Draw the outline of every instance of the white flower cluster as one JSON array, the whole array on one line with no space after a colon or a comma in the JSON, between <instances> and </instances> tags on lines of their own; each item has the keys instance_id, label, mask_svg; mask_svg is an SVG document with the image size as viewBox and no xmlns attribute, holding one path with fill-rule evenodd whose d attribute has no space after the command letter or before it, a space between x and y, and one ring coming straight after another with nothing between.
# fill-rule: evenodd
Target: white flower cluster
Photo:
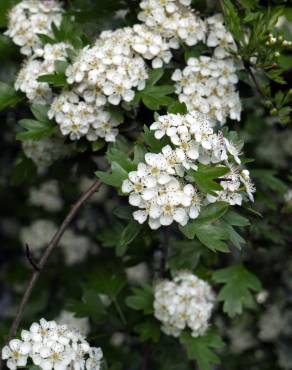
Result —
<instances>
[{"instance_id":1,"label":"white flower cluster","mask_svg":"<svg viewBox=\"0 0 292 370\"><path fill-rule=\"evenodd\" d=\"M43 219L39 219L28 226L22 228L20 232L20 239L23 245L28 245L31 251L38 256L42 249L47 246L50 241L57 230L56 225L52 221ZM77 234L77 233L70 229L67 229L62 238L59 244L64 254L65 264L69 266L80 262L84 260L89 252L91 248L91 243L90 239L85 236Z\"/></svg>"},{"instance_id":2,"label":"white flower cluster","mask_svg":"<svg viewBox=\"0 0 292 370\"><path fill-rule=\"evenodd\" d=\"M179 271L172 281L168 280L164 280L158 283L155 287L154 310L154 315L158 320L162 322L162 331L166 334L176 337L180 336L182 331L189 328L193 337L197 337L202 335L206 332L214 304L215 297L209 284L191 273L186 271Z\"/></svg>"},{"instance_id":3,"label":"white flower cluster","mask_svg":"<svg viewBox=\"0 0 292 370\"><path fill-rule=\"evenodd\" d=\"M67 327L67 325L59 325L54 321L48 321L41 319L39 323L36 322L32 324L29 330L22 330L21 335L21 339L12 339L2 350L2 359L7 361L7 368L14 370L20 367L25 367L30 360L35 365L44 370L62 370L71 369L78 370L82 369L91 370L100 370L103 357L101 349L96 347L90 347L90 345L80 333Z\"/></svg>"},{"instance_id":4,"label":"white flower cluster","mask_svg":"<svg viewBox=\"0 0 292 370\"><path fill-rule=\"evenodd\" d=\"M206 23L194 13L189 6L192 0L142 0L140 6L142 10L138 15L138 19L146 24L149 28L153 30L169 41L173 48L178 48L180 41L184 42L191 47L201 41L205 41L206 35Z\"/></svg>"},{"instance_id":5,"label":"white flower cluster","mask_svg":"<svg viewBox=\"0 0 292 370\"><path fill-rule=\"evenodd\" d=\"M27 158L31 159L36 165L40 173L41 172L45 172L46 168L53 164L56 160L67 157L73 154L74 150L73 144L65 145L63 139L58 137L50 137L38 141L32 140L27 140L22 142L22 147L25 154Z\"/></svg>"},{"instance_id":6,"label":"white flower cluster","mask_svg":"<svg viewBox=\"0 0 292 370\"><path fill-rule=\"evenodd\" d=\"M176 82L176 93L179 97L179 101L185 103L189 111L198 110L217 120L223 125L226 121L227 117L239 121L242 109L239 94L236 90L236 86L238 79L236 72L237 68L232 58L220 59L214 57L202 56L198 58L188 58L187 65L183 70L176 69L171 78Z\"/></svg>"},{"instance_id":7,"label":"white flower cluster","mask_svg":"<svg viewBox=\"0 0 292 370\"><path fill-rule=\"evenodd\" d=\"M137 170L129 173L128 178L123 182L122 191L129 194L129 203L140 209L132 214L139 223L143 223L148 219L149 226L153 229L169 225L174 221L183 226L188 222L189 218L194 219L198 217L202 206L220 200L227 202L232 205L241 204L243 199L243 188L252 201L255 189L251 181L247 170L240 171L239 167L240 161L240 149L224 136L222 132L215 133L207 116L195 111L186 115L172 114L161 116L150 127L157 139L168 136L173 146L168 145L162 148L161 153L145 153L145 163L139 163ZM229 168L229 172L220 178L220 184L223 190L216 192L216 196L209 194L202 194L196 187L190 183L187 171L192 170L196 171L199 164L215 166L223 165Z\"/></svg>"},{"instance_id":8,"label":"white flower cluster","mask_svg":"<svg viewBox=\"0 0 292 370\"><path fill-rule=\"evenodd\" d=\"M55 61L65 61L67 56L67 49L72 48L68 43L58 43L56 44L46 44L43 49L39 49L32 57L26 60L20 70L15 83L15 89L21 91L26 94L27 97L30 102L41 104L50 104L52 101L53 93L48 83L44 82L39 82L38 79L41 75L51 74L56 71L55 66Z\"/></svg>"},{"instance_id":9,"label":"white flower cluster","mask_svg":"<svg viewBox=\"0 0 292 370\"><path fill-rule=\"evenodd\" d=\"M80 138L85 136L90 141L94 141L101 137L108 142L113 142L118 134L118 130L116 127L119 123L113 118L109 112L100 107L98 107L92 102L81 100L80 96L72 91L64 91L54 99L48 113L50 119L54 118L58 124L63 135L69 135L71 140L79 140Z\"/></svg>"},{"instance_id":10,"label":"white flower cluster","mask_svg":"<svg viewBox=\"0 0 292 370\"><path fill-rule=\"evenodd\" d=\"M114 31L103 31L92 47L85 47L81 52L72 66L69 66L66 72L68 84L78 83L76 88L85 101L99 106L104 105L107 101L113 105L117 105L122 101L130 102L135 96L134 88L144 89L146 79L148 78L147 67L143 59L131 46L134 36L134 30L128 27Z\"/></svg>"},{"instance_id":11,"label":"white flower cluster","mask_svg":"<svg viewBox=\"0 0 292 370\"><path fill-rule=\"evenodd\" d=\"M37 49L41 48L41 42L37 34L43 34L48 36L52 36L52 32L51 28L53 23L57 26L61 25L62 17L62 11L61 4L56 0L22 0L20 3L13 7L9 14L9 22L8 29L5 34L12 38L15 44L21 47L20 52L27 56L31 56Z\"/></svg>"},{"instance_id":12,"label":"white flower cluster","mask_svg":"<svg viewBox=\"0 0 292 370\"><path fill-rule=\"evenodd\" d=\"M153 33L146 26L136 24L132 28L128 27L112 31L106 31L102 32L92 47L85 47L77 57L74 63L67 68L66 73L68 83L72 85L71 91L61 93L53 102L49 114L50 119L55 117L63 135L69 135L71 140L77 140L85 136L90 142L102 138L109 142L114 142L118 132L118 123L106 109L106 104L118 105L122 102L131 102L134 98L136 89L142 90L148 77L148 67L143 59L152 60L153 67L161 67L163 63L168 63L172 56L168 43L158 34Z\"/></svg>"},{"instance_id":13,"label":"white flower cluster","mask_svg":"<svg viewBox=\"0 0 292 370\"><path fill-rule=\"evenodd\" d=\"M57 181L51 180L41 184L39 188L32 188L30 191L30 203L35 206L39 206L50 212L56 212L62 210L63 202L60 196L60 193Z\"/></svg>"}]
</instances>

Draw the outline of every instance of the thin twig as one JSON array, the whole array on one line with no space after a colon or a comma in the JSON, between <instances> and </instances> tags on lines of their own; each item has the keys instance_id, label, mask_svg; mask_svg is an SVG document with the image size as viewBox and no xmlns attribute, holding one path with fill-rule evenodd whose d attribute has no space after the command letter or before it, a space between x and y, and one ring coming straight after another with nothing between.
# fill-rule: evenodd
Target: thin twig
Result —
<instances>
[{"instance_id":1,"label":"thin twig","mask_svg":"<svg viewBox=\"0 0 292 370\"><path fill-rule=\"evenodd\" d=\"M34 270L32 274L26 290L18 307L16 315L14 319L10 328L7 340L8 341L15 336L18 328L25 308L32 293L34 287L40 275L40 273L44 268L52 252L59 242L70 223L84 203L94 194L101 185L101 180L96 180L92 185L79 199L72 207L70 211L48 245L42 257L37 265L38 269ZM2 360L0 363L0 370L2 367Z\"/></svg>"},{"instance_id":2,"label":"thin twig","mask_svg":"<svg viewBox=\"0 0 292 370\"><path fill-rule=\"evenodd\" d=\"M42 270L40 268L35 261L32 255L29 247L28 244L25 244L26 256L29 262L34 269L34 270L38 271Z\"/></svg>"},{"instance_id":3,"label":"thin twig","mask_svg":"<svg viewBox=\"0 0 292 370\"><path fill-rule=\"evenodd\" d=\"M244 65L244 66L246 70L249 74L256 88L256 89L261 96L265 99L267 98L261 87L254 74L252 70L251 66L248 61L247 63L245 60Z\"/></svg>"}]
</instances>

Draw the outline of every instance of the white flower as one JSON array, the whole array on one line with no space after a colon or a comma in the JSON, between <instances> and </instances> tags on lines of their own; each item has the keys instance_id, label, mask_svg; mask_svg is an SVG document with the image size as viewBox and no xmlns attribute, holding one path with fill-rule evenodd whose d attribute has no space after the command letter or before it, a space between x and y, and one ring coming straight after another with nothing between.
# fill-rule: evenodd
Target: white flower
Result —
<instances>
[{"instance_id":1,"label":"white flower","mask_svg":"<svg viewBox=\"0 0 292 370\"><path fill-rule=\"evenodd\" d=\"M2 349L2 358L3 360L7 360L7 367L12 370L14 370L19 366L23 367L26 366L27 362L28 354L29 354L31 349L31 345L30 344L17 339L14 339L9 342L9 344Z\"/></svg>"},{"instance_id":2,"label":"white flower","mask_svg":"<svg viewBox=\"0 0 292 370\"><path fill-rule=\"evenodd\" d=\"M209 284L189 272L179 271L173 281L164 280L158 283L155 287L154 310L154 315L162 324L161 328L164 333L171 336L178 337L183 329L189 328L193 337L204 335L205 331L207 330L209 321L214 304L215 297Z\"/></svg>"},{"instance_id":3,"label":"white flower","mask_svg":"<svg viewBox=\"0 0 292 370\"><path fill-rule=\"evenodd\" d=\"M248 196L251 201L254 201L253 193L256 191L255 187L250 177L249 171L245 169L241 171L240 178L241 181L245 187L246 192Z\"/></svg>"}]
</instances>

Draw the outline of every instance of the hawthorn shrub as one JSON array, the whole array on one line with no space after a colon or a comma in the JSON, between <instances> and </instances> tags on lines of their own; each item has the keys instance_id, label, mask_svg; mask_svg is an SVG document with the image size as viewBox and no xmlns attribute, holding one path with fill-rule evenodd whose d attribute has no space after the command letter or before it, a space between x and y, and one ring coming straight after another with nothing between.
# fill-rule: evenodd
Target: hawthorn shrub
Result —
<instances>
[{"instance_id":1,"label":"hawthorn shrub","mask_svg":"<svg viewBox=\"0 0 292 370\"><path fill-rule=\"evenodd\" d=\"M291 180L292 133L291 126L292 9L286 1L234 0L82 0L0 0L0 107L3 129L1 140L1 266L0 285L2 367L35 369L120 370L248 369L261 370L292 369L291 342L292 333L291 296L292 267L290 259L292 195Z\"/></svg>"}]
</instances>

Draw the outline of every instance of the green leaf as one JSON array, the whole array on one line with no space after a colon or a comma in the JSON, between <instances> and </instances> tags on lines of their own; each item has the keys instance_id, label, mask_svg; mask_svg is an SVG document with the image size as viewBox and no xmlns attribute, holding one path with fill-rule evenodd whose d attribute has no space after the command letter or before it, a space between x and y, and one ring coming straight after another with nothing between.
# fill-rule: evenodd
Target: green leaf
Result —
<instances>
[{"instance_id":1,"label":"green leaf","mask_svg":"<svg viewBox=\"0 0 292 370\"><path fill-rule=\"evenodd\" d=\"M139 94L140 94L142 100L146 107L151 110L158 110L161 106L165 106L169 105L173 103L173 99L167 96L169 94L173 92L174 92L174 88L171 86L155 86L145 90L144 90L138 93Z\"/></svg>"},{"instance_id":2,"label":"green leaf","mask_svg":"<svg viewBox=\"0 0 292 370\"><path fill-rule=\"evenodd\" d=\"M58 87L64 87L68 86L67 80L65 74L57 73L53 73L55 74L47 74L39 76L37 80L38 82L42 82L47 83L53 86Z\"/></svg>"},{"instance_id":3,"label":"green leaf","mask_svg":"<svg viewBox=\"0 0 292 370\"><path fill-rule=\"evenodd\" d=\"M226 212L227 212L229 204L225 202L219 201L208 205L204 207L200 213L199 217L195 220L193 221L199 224L204 224L213 222L217 220L223 216Z\"/></svg>"},{"instance_id":4,"label":"green leaf","mask_svg":"<svg viewBox=\"0 0 292 370\"><path fill-rule=\"evenodd\" d=\"M135 330L139 335L141 341L143 342L149 340L151 340L156 343L159 341L161 333L160 327L157 321L154 320L149 318L150 319L144 319L143 322L135 326Z\"/></svg>"},{"instance_id":5,"label":"green leaf","mask_svg":"<svg viewBox=\"0 0 292 370\"><path fill-rule=\"evenodd\" d=\"M198 265L202 256L206 253L206 248L200 244L197 240L190 241L186 240L182 241L175 242L176 253L168 259L168 265L172 271L185 270L194 270Z\"/></svg>"},{"instance_id":6,"label":"green leaf","mask_svg":"<svg viewBox=\"0 0 292 370\"><path fill-rule=\"evenodd\" d=\"M131 220L127 226L124 229L121 235L121 237L118 244L117 243L116 250L117 256L122 256L126 253L126 249L129 244L134 241L137 236L138 236L142 229L142 225L141 225L137 222L133 220Z\"/></svg>"},{"instance_id":7,"label":"green leaf","mask_svg":"<svg viewBox=\"0 0 292 370\"><path fill-rule=\"evenodd\" d=\"M119 188L121 187L124 180L128 178L128 172L124 170L121 166L121 165L116 162L112 162L111 165L111 173L99 171L95 172L95 175L104 183L111 186Z\"/></svg>"},{"instance_id":8,"label":"green leaf","mask_svg":"<svg viewBox=\"0 0 292 370\"><path fill-rule=\"evenodd\" d=\"M119 124L123 123L124 121L124 117L122 109L118 108L120 107L112 106L111 106L106 109L110 112L110 113L113 119Z\"/></svg>"},{"instance_id":9,"label":"green leaf","mask_svg":"<svg viewBox=\"0 0 292 370\"><path fill-rule=\"evenodd\" d=\"M51 122L47 121L48 122L42 122L34 120L28 119L24 119L19 121L20 126L27 130L23 132L19 132L16 136L16 139L21 141L28 140L39 140L50 136L54 133L55 129L56 126Z\"/></svg>"},{"instance_id":10,"label":"green leaf","mask_svg":"<svg viewBox=\"0 0 292 370\"><path fill-rule=\"evenodd\" d=\"M58 27L53 22L52 26L52 30L54 34L54 37L57 42L61 42L66 41L73 45L75 49L79 49L86 45L83 44L84 39L82 33L76 26L75 24L70 17L70 15L64 15L62 19L62 24Z\"/></svg>"},{"instance_id":11,"label":"green leaf","mask_svg":"<svg viewBox=\"0 0 292 370\"><path fill-rule=\"evenodd\" d=\"M236 40L238 41L242 40L243 36L242 28L240 19L238 11L235 5L234 6L231 0L225 0L223 1L224 7L224 15L225 15L224 19L229 30L233 35Z\"/></svg>"},{"instance_id":12,"label":"green leaf","mask_svg":"<svg viewBox=\"0 0 292 370\"><path fill-rule=\"evenodd\" d=\"M100 150L106 145L104 140L99 139L99 140L96 141L91 143L91 147L93 152L99 151Z\"/></svg>"},{"instance_id":13,"label":"green leaf","mask_svg":"<svg viewBox=\"0 0 292 370\"><path fill-rule=\"evenodd\" d=\"M170 105L169 106L167 111L169 112L167 113L180 114L186 114L187 112L187 108L185 103L181 103L177 101Z\"/></svg>"},{"instance_id":14,"label":"green leaf","mask_svg":"<svg viewBox=\"0 0 292 370\"><path fill-rule=\"evenodd\" d=\"M228 234L228 240L229 240L239 249L241 249L241 245L246 243L245 241L239 233L235 230L233 226L221 220L220 223L220 227L224 229Z\"/></svg>"},{"instance_id":15,"label":"green leaf","mask_svg":"<svg viewBox=\"0 0 292 370\"><path fill-rule=\"evenodd\" d=\"M13 87L5 83L0 81L0 111L1 111L8 107L13 107L18 103L24 99L24 96L15 91Z\"/></svg>"},{"instance_id":16,"label":"green leaf","mask_svg":"<svg viewBox=\"0 0 292 370\"><path fill-rule=\"evenodd\" d=\"M36 119L37 120L41 122L49 122L48 115L48 113L49 107L44 105L38 104L33 104L31 108L31 110L33 114Z\"/></svg>"},{"instance_id":17,"label":"green leaf","mask_svg":"<svg viewBox=\"0 0 292 370\"><path fill-rule=\"evenodd\" d=\"M262 289L261 283L255 275L249 271L241 264L234 266L218 270L213 273L212 278L216 283L224 283L225 285L221 289L218 296L218 300L224 302L223 307L223 311L231 317L242 313L244 307L252 307L254 304L254 299L252 295L251 291L256 292L260 292Z\"/></svg>"},{"instance_id":18,"label":"green leaf","mask_svg":"<svg viewBox=\"0 0 292 370\"><path fill-rule=\"evenodd\" d=\"M103 247L116 247L120 240L120 236L122 233L124 229L124 225L119 222L115 222L114 224L110 225L110 227L106 227L101 230L98 234L98 238L101 242Z\"/></svg>"},{"instance_id":19,"label":"green leaf","mask_svg":"<svg viewBox=\"0 0 292 370\"><path fill-rule=\"evenodd\" d=\"M213 180L223 176L229 172L229 168L225 166L215 166L199 165L197 171L192 170L188 171L188 176L195 182L198 187L200 191L211 194L212 195L216 195L215 191L219 191L223 188L216 182Z\"/></svg>"},{"instance_id":20,"label":"green leaf","mask_svg":"<svg viewBox=\"0 0 292 370\"><path fill-rule=\"evenodd\" d=\"M145 155L147 151L146 150L143 146L139 145L135 145L134 148L134 159L133 161L137 166L140 162L144 162L145 160Z\"/></svg>"},{"instance_id":21,"label":"green leaf","mask_svg":"<svg viewBox=\"0 0 292 370\"><path fill-rule=\"evenodd\" d=\"M128 172L136 170L137 166L133 163L125 152L113 147L114 148L109 149L106 155L107 159L109 163L115 162L118 163L128 174Z\"/></svg>"},{"instance_id":22,"label":"green leaf","mask_svg":"<svg viewBox=\"0 0 292 370\"><path fill-rule=\"evenodd\" d=\"M95 290L85 289L82 297L81 301L72 301L68 303L67 308L70 311L75 313L77 317L89 317L96 323L102 320L106 314L105 308L98 294Z\"/></svg>"},{"instance_id":23,"label":"green leaf","mask_svg":"<svg viewBox=\"0 0 292 370\"><path fill-rule=\"evenodd\" d=\"M220 226L208 225L202 225L196 227L196 235L200 242L214 252L218 251L222 252L227 253L229 252L229 248L228 245L223 241L229 239L229 233L221 227Z\"/></svg>"},{"instance_id":24,"label":"green leaf","mask_svg":"<svg viewBox=\"0 0 292 370\"><path fill-rule=\"evenodd\" d=\"M187 354L189 359L196 361L200 370L212 370L213 366L219 364L220 360L218 356L214 353L213 349L220 349L224 347L224 343L219 336L215 331L210 329L204 336L199 337L195 338L191 336L191 334L187 332L183 332L180 337L180 343L186 347Z\"/></svg>"},{"instance_id":25,"label":"green leaf","mask_svg":"<svg viewBox=\"0 0 292 370\"><path fill-rule=\"evenodd\" d=\"M45 34L37 34L38 37L43 45L48 44L54 44L56 41L52 38Z\"/></svg>"},{"instance_id":26,"label":"green leaf","mask_svg":"<svg viewBox=\"0 0 292 370\"><path fill-rule=\"evenodd\" d=\"M151 152L155 153L159 153L163 147L169 143L167 136L159 140L155 138L153 131L151 131L145 124L144 127L144 132L143 137L144 141L149 147Z\"/></svg>"},{"instance_id":27,"label":"green leaf","mask_svg":"<svg viewBox=\"0 0 292 370\"><path fill-rule=\"evenodd\" d=\"M217 202L210 204L203 208L198 218L194 220L188 222L185 226L179 228L182 232L187 238L192 239L195 237L197 229L198 226L204 224L208 224L213 222L221 218L226 212L228 208L228 204L224 202Z\"/></svg>"},{"instance_id":28,"label":"green leaf","mask_svg":"<svg viewBox=\"0 0 292 370\"><path fill-rule=\"evenodd\" d=\"M120 293L126 284L126 279L125 275L119 272L112 271L106 270L108 269L99 268L99 270L94 273L94 280L89 284L90 288L99 293L107 295L114 298Z\"/></svg>"},{"instance_id":29,"label":"green leaf","mask_svg":"<svg viewBox=\"0 0 292 370\"><path fill-rule=\"evenodd\" d=\"M126 302L127 306L135 310L142 310L145 315L151 314L153 311L153 302L154 298L153 291L152 287L148 285L144 285L144 287L142 288L135 288L131 291L133 291L133 295L126 298Z\"/></svg>"},{"instance_id":30,"label":"green leaf","mask_svg":"<svg viewBox=\"0 0 292 370\"><path fill-rule=\"evenodd\" d=\"M233 210L229 210L224 216L223 218L227 223L231 225L236 226L242 227L249 226L250 224L249 220L245 217L241 215Z\"/></svg>"},{"instance_id":31,"label":"green leaf","mask_svg":"<svg viewBox=\"0 0 292 370\"><path fill-rule=\"evenodd\" d=\"M148 86L152 86L156 84L162 77L164 73L164 69L162 68L156 68L158 69L153 69L149 72L149 76L147 81L146 84Z\"/></svg>"},{"instance_id":32,"label":"green leaf","mask_svg":"<svg viewBox=\"0 0 292 370\"><path fill-rule=\"evenodd\" d=\"M32 160L25 157L21 157L16 163L12 171L11 180L12 185L17 186L21 185L23 183L31 183L34 178L35 178L37 173L37 169L36 166Z\"/></svg>"},{"instance_id":33,"label":"green leaf","mask_svg":"<svg viewBox=\"0 0 292 370\"><path fill-rule=\"evenodd\" d=\"M58 60L56 61L55 62L55 67L57 74L61 74L65 75L66 69L68 68L69 64L69 63L65 61Z\"/></svg>"}]
</instances>

